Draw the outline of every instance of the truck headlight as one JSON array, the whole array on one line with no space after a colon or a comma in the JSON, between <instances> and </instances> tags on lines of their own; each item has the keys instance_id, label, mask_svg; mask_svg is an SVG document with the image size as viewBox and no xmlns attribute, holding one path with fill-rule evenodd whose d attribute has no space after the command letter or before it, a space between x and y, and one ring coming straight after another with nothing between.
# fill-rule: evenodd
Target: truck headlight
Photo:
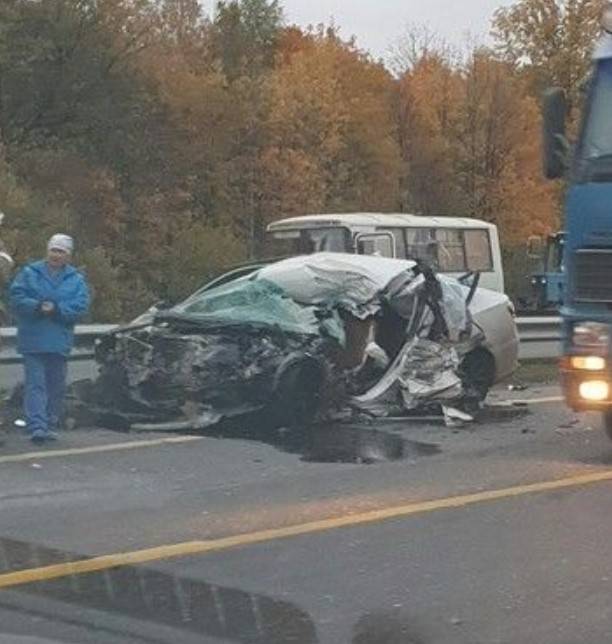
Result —
<instances>
[{"instance_id":1,"label":"truck headlight","mask_svg":"<svg viewBox=\"0 0 612 644\"><path fill-rule=\"evenodd\" d=\"M607 400L609 396L610 388L608 383L604 381L587 381L580 384L579 391L581 398L587 401L594 402L602 402Z\"/></svg>"},{"instance_id":2,"label":"truck headlight","mask_svg":"<svg viewBox=\"0 0 612 644\"><path fill-rule=\"evenodd\" d=\"M607 348L610 340L610 331L608 325L594 322L583 322L577 324L573 327L572 340L573 345L579 347L594 347Z\"/></svg>"},{"instance_id":3,"label":"truck headlight","mask_svg":"<svg viewBox=\"0 0 612 644\"><path fill-rule=\"evenodd\" d=\"M578 370L591 371L603 371L606 367L606 361L603 357L595 356L571 356L570 361L571 367Z\"/></svg>"}]
</instances>

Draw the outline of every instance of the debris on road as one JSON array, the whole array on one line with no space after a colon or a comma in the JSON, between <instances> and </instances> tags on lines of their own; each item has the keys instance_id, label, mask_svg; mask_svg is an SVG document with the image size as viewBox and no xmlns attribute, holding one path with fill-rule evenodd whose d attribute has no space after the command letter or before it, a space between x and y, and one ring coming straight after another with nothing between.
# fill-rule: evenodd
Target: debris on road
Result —
<instances>
[{"instance_id":1,"label":"debris on road","mask_svg":"<svg viewBox=\"0 0 612 644\"><path fill-rule=\"evenodd\" d=\"M205 287L180 304L107 334L96 348L100 377L83 398L91 405L129 427L144 431L201 430L232 418L260 413L275 426L301 424L344 410L378 419L436 407L449 424L470 422L492 383L513 371L519 346L508 298L497 293L468 287L451 278L439 276L419 263L378 257L319 253L254 268L252 273L211 288Z\"/></svg>"}]
</instances>

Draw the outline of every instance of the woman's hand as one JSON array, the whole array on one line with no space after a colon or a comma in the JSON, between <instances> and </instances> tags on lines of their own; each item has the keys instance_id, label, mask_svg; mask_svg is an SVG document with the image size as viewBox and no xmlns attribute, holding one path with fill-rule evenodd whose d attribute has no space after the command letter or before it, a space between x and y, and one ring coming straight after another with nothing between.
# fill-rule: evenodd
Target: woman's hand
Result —
<instances>
[{"instance_id":1,"label":"woman's hand","mask_svg":"<svg viewBox=\"0 0 612 644\"><path fill-rule=\"evenodd\" d=\"M55 312L56 306L54 302L48 301L43 301L40 305L40 310L43 315L51 315Z\"/></svg>"}]
</instances>

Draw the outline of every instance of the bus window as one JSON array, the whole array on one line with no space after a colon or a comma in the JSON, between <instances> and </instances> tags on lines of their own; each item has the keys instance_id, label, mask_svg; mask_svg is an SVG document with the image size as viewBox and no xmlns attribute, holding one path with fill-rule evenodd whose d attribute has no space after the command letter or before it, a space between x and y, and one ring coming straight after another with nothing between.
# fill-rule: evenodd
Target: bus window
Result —
<instances>
[{"instance_id":1,"label":"bus window","mask_svg":"<svg viewBox=\"0 0 612 644\"><path fill-rule=\"evenodd\" d=\"M465 244L465 250L467 258L467 267L469 271L482 272L489 272L493 270L493 266L489 230L464 230Z\"/></svg>"},{"instance_id":2,"label":"bus window","mask_svg":"<svg viewBox=\"0 0 612 644\"><path fill-rule=\"evenodd\" d=\"M406 238L406 258L412 260L422 260L428 264L431 268L437 268L437 262L434 233L433 229L425 228L405 228Z\"/></svg>"},{"instance_id":3,"label":"bus window","mask_svg":"<svg viewBox=\"0 0 612 644\"><path fill-rule=\"evenodd\" d=\"M381 257L394 258L394 249L395 243L393 233L385 231L384 232L369 234L361 234L356 237L356 245L357 253L363 255L375 255Z\"/></svg>"},{"instance_id":4,"label":"bus window","mask_svg":"<svg viewBox=\"0 0 612 644\"><path fill-rule=\"evenodd\" d=\"M459 229L438 229L435 231L436 235L438 262L438 269L443 272L464 272L468 270L467 266L464 242L463 230Z\"/></svg>"},{"instance_id":5,"label":"bus window","mask_svg":"<svg viewBox=\"0 0 612 644\"><path fill-rule=\"evenodd\" d=\"M320 229L306 230L302 232L302 241L308 246L304 249L308 252L346 252L347 248L347 233L346 229L340 228L328 228L326 229Z\"/></svg>"},{"instance_id":6,"label":"bus window","mask_svg":"<svg viewBox=\"0 0 612 644\"><path fill-rule=\"evenodd\" d=\"M284 256L305 255L320 252L351 252L349 231L345 228L335 227L328 228L283 230L269 232L266 247L267 256Z\"/></svg>"},{"instance_id":7,"label":"bus window","mask_svg":"<svg viewBox=\"0 0 612 644\"><path fill-rule=\"evenodd\" d=\"M404 228L381 228L377 230L379 230L382 232L387 232L393 234L395 241L396 257L402 259L407 259L407 253L406 244L404 236Z\"/></svg>"}]
</instances>

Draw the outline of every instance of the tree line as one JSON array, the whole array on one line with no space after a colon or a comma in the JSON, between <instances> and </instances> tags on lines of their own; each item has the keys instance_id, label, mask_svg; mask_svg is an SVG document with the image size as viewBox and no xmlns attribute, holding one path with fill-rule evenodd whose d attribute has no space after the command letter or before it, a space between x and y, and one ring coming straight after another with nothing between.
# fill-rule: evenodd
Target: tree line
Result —
<instances>
[{"instance_id":1,"label":"tree line","mask_svg":"<svg viewBox=\"0 0 612 644\"><path fill-rule=\"evenodd\" d=\"M559 186L541 179L539 96L547 84L564 86L577 112L598 27L601 0L521 0L496 12L492 19L492 45L453 49L422 27L407 31L386 63L359 49L356 41L341 39L336 28L324 25L305 29L287 24L279 0L229 0L218 3L213 16L206 15L197 0L4 0L0 5L0 208L7 216L2 235L20 263L41 253L48 235L59 230L73 234L78 244L77 263L85 268L95 293L94 319L101 321L126 319L159 298L178 299L221 268L262 253L265 225L273 219L312 212L369 211L471 216L498 224L506 248L522 243L529 235L547 233L559 227Z\"/></svg>"}]
</instances>

